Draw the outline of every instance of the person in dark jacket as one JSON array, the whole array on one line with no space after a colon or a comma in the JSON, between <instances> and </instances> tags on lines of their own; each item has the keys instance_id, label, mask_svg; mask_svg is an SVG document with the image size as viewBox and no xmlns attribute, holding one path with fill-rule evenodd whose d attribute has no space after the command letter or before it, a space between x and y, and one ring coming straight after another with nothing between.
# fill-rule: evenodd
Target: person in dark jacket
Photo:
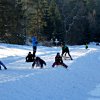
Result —
<instances>
[{"instance_id":1,"label":"person in dark jacket","mask_svg":"<svg viewBox=\"0 0 100 100\"><path fill-rule=\"evenodd\" d=\"M56 58L55 56L55 61L52 66L53 67L55 67L55 65L61 65L65 67L65 68L69 67L67 65L63 63L62 56L61 58L60 53L57 53Z\"/></svg>"},{"instance_id":2,"label":"person in dark jacket","mask_svg":"<svg viewBox=\"0 0 100 100\"><path fill-rule=\"evenodd\" d=\"M35 55L33 55L30 51L26 57L26 62L33 62L34 60Z\"/></svg>"},{"instance_id":3,"label":"person in dark jacket","mask_svg":"<svg viewBox=\"0 0 100 100\"><path fill-rule=\"evenodd\" d=\"M88 44L86 42L85 47L85 49L88 49Z\"/></svg>"},{"instance_id":4,"label":"person in dark jacket","mask_svg":"<svg viewBox=\"0 0 100 100\"><path fill-rule=\"evenodd\" d=\"M71 60L73 60L70 54L68 46L67 47L64 43L62 46L62 54L61 54L63 58L64 53L66 58L66 56L67 52Z\"/></svg>"},{"instance_id":5,"label":"person in dark jacket","mask_svg":"<svg viewBox=\"0 0 100 100\"><path fill-rule=\"evenodd\" d=\"M32 67L33 69L36 64L36 67L40 67L43 68L43 63L46 67L46 62L42 59L40 57L36 57L36 58L33 62Z\"/></svg>"},{"instance_id":6,"label":"person in dark jacket","mask_svg":"<svg viewBox=\"0 0 100 100\"><path fill-rule=\"evenodd\" d=\"M1 60L0 62L0 69L1 71L1 66L3 66L6 71L7 69L3 62Z\"/></svg>"}]
</instances>

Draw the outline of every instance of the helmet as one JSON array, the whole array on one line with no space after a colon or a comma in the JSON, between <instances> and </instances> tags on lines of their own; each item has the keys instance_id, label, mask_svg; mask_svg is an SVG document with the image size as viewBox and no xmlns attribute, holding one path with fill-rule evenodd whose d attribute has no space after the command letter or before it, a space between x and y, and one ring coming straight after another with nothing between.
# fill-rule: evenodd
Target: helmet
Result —
<instances>
[{"instance_id":1,"label":"helmet","mask_svg":"<svg viewBox=\"0 0 100 100\"><path fill-rule=\"evenodd\" d=\"M60 53L57 53L57 55L60 55Z\"/></svg>"}]
</instances>

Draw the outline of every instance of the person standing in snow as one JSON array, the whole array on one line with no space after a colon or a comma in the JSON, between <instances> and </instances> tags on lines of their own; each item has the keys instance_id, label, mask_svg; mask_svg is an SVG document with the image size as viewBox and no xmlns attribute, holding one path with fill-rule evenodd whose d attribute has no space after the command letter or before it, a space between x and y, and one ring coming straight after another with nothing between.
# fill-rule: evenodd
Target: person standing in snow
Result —
<instances>
[{"instance_id":1,"label":"person standing in snow","mask_svg":"<svg viewBox=\"0 0 100 100\"><path fill-rule=\"evenodd\" d=\"M0 61L0 69L1 71L1 66L3 66L6 71L7 69L5 65L4 65L2 61Z\"/></svg>"},{"instance_id":2,"label":"person standing in snow","mask_svg":"<svg viewBox=\"0 0 100 100\"><path fill-rule=\"evenodd\" d=\"M37 54L36 53L37 47L38 41L37 43L37 38L34 36L33 35L32 40L33 51L33 55Z\"/></svg>"},{"instance_id":3,"label":"person standing in snow","mask_svg":"<svg viewBox=\"0 0 100 100\"><path fill-rule=\"evenodd\" d=\"M66 58L66 56L67 52L71 60L73 60L70 54L68 46L67 46L64 44L62 44L62 54L61 54L63 58L64 53Z\"/></svg>"},{"instance_id":4,"label":"person standing in snow","mask_svg":"<svg viewBox=\"0 0 100 100\"><path fill-rule=\"evenodd\" d=\"M62 56L61 58L60 53L57 53L56 58L55 56L55 61L52 66L53 67L55 67L55 65L61 65L65 67L65 68L69 67L67 65L63 63Z\"/></svg>"},{"instance_id":5,"label":"person standing in snow","mask_svg":"<svg viewBox=\"0 0 100 100\"><path fill-rule=\"evenodd\" d=\"M85 49L88 49L88 44L86 42L85 47Z\"/></svg>"}]
</instances>

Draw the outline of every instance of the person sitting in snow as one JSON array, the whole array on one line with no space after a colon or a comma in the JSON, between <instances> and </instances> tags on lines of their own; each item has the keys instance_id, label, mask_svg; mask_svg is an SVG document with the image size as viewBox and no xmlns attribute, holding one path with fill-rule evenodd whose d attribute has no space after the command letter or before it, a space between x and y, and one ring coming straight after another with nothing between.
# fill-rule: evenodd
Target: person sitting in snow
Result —
<instances>
[{"instance_id":1,"label":"person sitting in snow","mask_svg":"<svg viewBox=\"0 0 100 100\"><path fill-rule=\"evenodd\" d=\"M1 66L3 66L6 71L7 69L3 62L1 60L0 62L0 69L1 71Z\"/></svg>"},{"instance_id":2,"label":"person sitting in snow","mask_svg":"<svg viewBox=\"0 0 100 100\"><path fill-rule=\"evenodd\" d=\"M33 69L36 64L36 67L40 67L43 68L43 63L46 67L46 62L42 59L40 57L36 57L36 58L33 62L32 67Z\"/></svg>"},{"instance_id":3,"label":"person sitting in snow","mask_svg":"<svg viewBox=\"0 0 100 100\"><path fill-rule=\"evenodd\" d=\"M64 43L62 46L62 54L61 54L63 58L64 53L66 58L66 56L67 52L71 60L73 60L70 54L68 46L67 47Z\"/></svg>"},{"instance_id":4,"label":"person sitting in snow","mask_svg":"<svg viewBox=\"0 0 100 100\"><path fill-rule=\"evenodd\" d=\"M55 67L55 65L61 65L65 67L65 68L69 67L67 65L63 63L62 56L61 58L60 53L57 53L56 58L55 56L55 61L52 66L53 67Z\"/></svg>"},{"instance_id":5,"label":"person sitting in snow","mask_svg":"<svg viewBox=\"0 0 100 100\"><path fill-rule=\"evenodd\" d=\"M26 62L33 62L34 60L35 55L33 55L30 51L26 57Z\"/></svg>"}]
</instances>

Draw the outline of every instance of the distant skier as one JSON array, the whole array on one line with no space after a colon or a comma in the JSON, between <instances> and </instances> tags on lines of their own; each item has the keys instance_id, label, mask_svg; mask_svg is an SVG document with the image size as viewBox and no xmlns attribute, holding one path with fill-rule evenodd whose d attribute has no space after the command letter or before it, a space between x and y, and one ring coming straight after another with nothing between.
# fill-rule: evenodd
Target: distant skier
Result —
<instances>
[{"instance_id":1,"label":"distant skier","mask_svg":"<svg viewBox=\"0 0 100 100\"><path fill-rule=\"evenodd\" d=\"M2 61L0 61L0 69L1 71L1 66L3 66L6 71L7 69L5 65L4 65Z\"/></svg>"},{"instance_id":2,"label":"distant skier","mask_svg":"<svg viewBox=\"0 0 100 100\"><path fill-rule=\"evenodd\" d=\"M88 49L88 44L86 42L85 47L85 49Z\"/></svg>"},{"instance_id":3,"label":"distant skier","mask_svg":"<svg viewBox=\"0 0 100 100\"><path fill-rule=\"evenodd\" d=\"M62 56L61 58L60 53L57 53L56 58L55 56L55 61L52 66L53 67L55 67L55 65L61 65L65 67L65 68L69 67L67 65L63 63Z\"/></svg>"},{"instance_id":4,"label":"distant skier","mask_svg":"<svg viewBox=\"0 0 100 100\"><path fill-rule=\"evenodd\" d=\"M36 57L36 58L33 62L32 67L33 69L36 64L36 67L40 67L43 68L43 63L46 67L46 62L42 59L40 57Z\"/></svg>"},{"instance_id":5,"label":"distant skier","mask_svg":"<svg viewBox=\"0 0 100 100\"><path fill-rule=\"evenodd\" d=\"M35 55L33 55L30 51L26 57L26 62L33 62L34 60Z\"/></svg>"},{"instance_id":6,"label":"distant skier","mask_svg":"<svg viewBox=\"0 0 100 100\"><path fill-rule=\"evenodd\" d=\"M64 53L66 58L66 56L67 52L71 60L73 60L70 54L68 46L67 46L64 44L62 44L62 54L61 54L63 58Z\"/></svg>"},{"instance_id":7,"label":"distant skier","mask_svg":"<svg viewBox=\"0 0 100 100\"><path fill-rule=\"evenodd\" d=\"M32 38L33 51L33 55L35 55L37 50L37 43L38 45L37 39L34 35Z\"/></svg>"}]
</instances>

